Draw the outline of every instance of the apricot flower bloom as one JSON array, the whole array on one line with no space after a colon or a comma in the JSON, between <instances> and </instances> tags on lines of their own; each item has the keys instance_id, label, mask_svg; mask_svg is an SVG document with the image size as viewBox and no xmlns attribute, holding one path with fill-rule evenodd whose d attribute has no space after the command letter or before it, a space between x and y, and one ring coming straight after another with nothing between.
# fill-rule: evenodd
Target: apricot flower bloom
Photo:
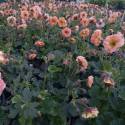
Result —
<instances>
[{"instance_id":1,"label":"apricot flower bloom","mask_svg":"<svg viewBox=\"0 0 125 125\"><path fill-rule=\"evenodd\" d=\"M80 22L84 27L87 27L89 24L89 19L87 18L82 18Z\"/></svg>"},{"instance_id":2,"label":"apricot flower bloom","mask_svg":"<svg viewBox=\"0 0 125 125\"><path fill-rule=\"evenodd\" d=\"M62 18L59 18L58 23L59 27L66 27L67 26L67 22L64 17L60 17Z\"/></svg>"},{"instance_id":3,"label":"apricot flower bloom","mask_svg":"<svg viewBox=\"0 0 125 125\"><path fill-rule=\"evenodd\" d=\"M32 18L38 19L38 18L41 14L41 8L38 6L37 5L33 6L30 10L30 14Z\"/></svg>"},{"instance_id":4,"label":"apricot flower bloom","mask_svg":"<svg viewBox=\"0 0 125 125\"><path fill-rule=\"evenodd\" d=\"M63 29L62 30L62 36L66 38L70 37L71 35L71 29L67 27Z\"/></svg>"},{"instance_id":5,"label":"apricot flower bloom","mask_svg":"<svg viewBox=\"0 0 125 125\"><path fill-rule=\"evenodd\" d=\"M3 92L6 87L6 85L2 78L1 77L1 72L0 75L0 96L1 96Z\"/></svg>"},{"instance_id":6,"label":"apricot flower bloom","mask_svg":"<svg viewBox=\"0 0 125 125\"><path fill-rule=\"evenodd\" d=\"M55 16L49 18L49 23L51 26L55 26L58 22L58 18Z\"/></svg>"},{"instance_id":7,"label":"apricot flower bloom","mask_svg":"<svg viewBox=\"0 0 125 125\"><path fill-rule=\"evenodd\" d=\"M89 28L86 28L80 31L80 36L85 39L85 38L89 36L90 32Z\"/></svg>"},{"instance_id":8,"label":"apricot flower bloom","mask_svg":"<svg viewBox=\"0 0 125 125\"><path fill-rule=\"evenodd\" d=\"M80 18L87 18L87 13L83 11L84 12L80 12Z\"/></svg>"},{"instance_id":9,"label":"apricot flower bloom","mask_svg":"<svg viewBox=\"0 0 125 125\"><path fill-rule=\"evenodd\" d=\"M22 19L27 20L29 19L29 12L27 11L21 11L20 15Z\"/></svg>"},{"instance_id":10,"label":"apricot flower bloom","mask_svg":"<svg viewBox=\"0 0 125 125\"><path fill-rule=\"evenodd\" d=\"M91 88L93 84L94 80L94 77L92 75L88 77L87 80L87 87Z\"/></svg>"},{"instance_id":11,"label":"apricot flower bloom","mask_svg":"<svg viewBox=\"0 0 125 125\"><path fill-rule=\"evenodd\" d=\"M46 46L44 45L46 44L42 41L39 40L35 42L35 46L40 47Z\"/></svg>"},{"instance_id":12,"label":"apricot flower bloom","mask_svg":"<svg viewBox=\"0 0 125 125\"><path fill-rule=\"evenodd\" d=\"M81 66L81 68L85 70L86 68L87 70L88 64L88 63L85 57L81 56L78 56L76 59L77 63Z\"/></svg>"},{"instance_id":13,"label":"apricot flower bloom","mask_svg":"<svg viewBox=\"0 0 125 125\"><path fill-rule=\"evenodd\" d=\"M114 21L116 21L118 17L118 13L116 12L112 12L114 13L111 13L108 19L108 23L111 23L109 24L114 23L116 22Z\"/></svg>"},{"instance_id":14,"label":"apricot flower bloom","mask_svg":"<svg viewBox=\"0 0 125 125\"><path fill-rule=\"evenodd\" d=\"M124 45L124 41L125 41L123 36L122 33L119 32L119 33L111 35L106 37L103 43L103 45L105 49L108 53L112 53L116 51L121 47Z\"/></svg>"},{"instance_id":15,"label":"apricot flower bloom","mask_svg":"<svg viewBox=\"0 0 125 125\"><path fill-rule=\"evenodd\" d=\"M99 46L101 42L102 38L102 30L96 29L98 30L95 30L91 37L91 43L95 45L95 46Z\"/></svg>"}]
</instances>

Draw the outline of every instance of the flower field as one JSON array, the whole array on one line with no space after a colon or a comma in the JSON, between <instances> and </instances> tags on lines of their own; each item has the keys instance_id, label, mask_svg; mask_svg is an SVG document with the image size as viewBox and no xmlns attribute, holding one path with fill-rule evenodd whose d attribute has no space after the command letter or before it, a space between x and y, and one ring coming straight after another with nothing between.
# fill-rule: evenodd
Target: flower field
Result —
<instances>
[{"instance_id":1,"label":"flower field","mask_svg":"<svg viewBox=\"0 0 125 125\"><path fill-rule=\"evenodd\" d=\"M23 3L15 2L6 2L0 3L0 125L125 125L125 11L112 9L107 6L103 7L95 4L85 3L44 1L46 2Z\"/></svg>"}]
</instances>

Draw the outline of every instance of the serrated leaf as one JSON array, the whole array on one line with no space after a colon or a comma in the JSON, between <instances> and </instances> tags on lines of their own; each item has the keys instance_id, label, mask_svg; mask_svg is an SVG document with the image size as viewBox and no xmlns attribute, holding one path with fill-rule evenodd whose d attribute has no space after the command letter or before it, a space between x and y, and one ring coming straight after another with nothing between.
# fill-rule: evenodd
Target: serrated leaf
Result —
<instances>
[{"instance_id":1,"label":"serrated leaf","mask_svg":"<svg viewBox=\"0 0 125 125\"><path fill-rule=\"evenodd\" d=\"M12 100L13 105L14 103L18 103L21 102L22 99L20 95L17 95L13 97Z\"/></svg>"}]
</instances>

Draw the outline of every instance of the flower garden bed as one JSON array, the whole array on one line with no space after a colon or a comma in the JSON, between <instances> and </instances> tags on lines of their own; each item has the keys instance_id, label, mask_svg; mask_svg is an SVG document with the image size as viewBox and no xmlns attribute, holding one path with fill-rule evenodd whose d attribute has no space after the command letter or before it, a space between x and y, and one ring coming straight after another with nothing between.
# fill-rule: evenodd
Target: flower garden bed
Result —
<instances>
[{"instance_id":1,"label":"flower garden bed","mask_svg":"<svg viewBox=\"0 0 125 125\"><path fill-rule=\"evenodd\" d=\"M125 12L117 11L102 7L93 4L57 2L56 3L50 2L45 2L26 4L8 2L0 4L0 125L84 125L125 125L125 54Z\"/></svg>"}]
</instances>

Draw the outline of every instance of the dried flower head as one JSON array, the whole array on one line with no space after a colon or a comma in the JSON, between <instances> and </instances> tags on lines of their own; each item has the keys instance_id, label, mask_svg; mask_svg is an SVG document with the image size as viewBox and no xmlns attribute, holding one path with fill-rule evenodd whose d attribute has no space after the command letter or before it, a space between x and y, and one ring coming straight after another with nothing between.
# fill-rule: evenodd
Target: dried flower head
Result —
<instances>
[{"instance_id":1,"label":"dried flower head","mask_svg":"<svg viewBox=\"0 0 125 125\"><path fill-rule=\"evenodd\" d=\"M7 21L8 25L13 27L16 26L16 18L13 16L9 16L7 19Z\"/></svg>"}]
</instances>

